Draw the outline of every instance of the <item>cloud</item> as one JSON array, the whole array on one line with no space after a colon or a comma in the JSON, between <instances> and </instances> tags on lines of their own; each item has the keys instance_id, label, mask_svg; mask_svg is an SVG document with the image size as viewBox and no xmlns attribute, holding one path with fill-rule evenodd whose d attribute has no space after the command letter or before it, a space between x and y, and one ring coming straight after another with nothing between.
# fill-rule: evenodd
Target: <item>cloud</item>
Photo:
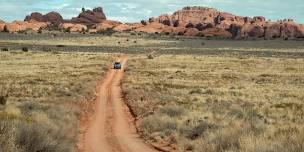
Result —
<instances>
[{"instance_id":1,"label":"cloud","mask_svg":"<svg viewBox=\"0 0 304 152\"><path fill-rule=\"evenodd\" d=\"M62 14L64 18L70 18L77 15L82 7L91 8L99 6L103 7L108 18L113 19L118 19L127 22L133 22L148 18L153 16L157 16L164 13L173 12L185 6L191 6L195 5L213 7L223 11L230 12L237 15L248 16L264 16L269 19L274 20L285 18L293 18L300 23L304 23L304 4L303 0L291 0L287 1L277 0L204 0L151 0L147 1L143 0L47 0L49 1L43 0L0 0L0 18L8 21L17 20L23 20L25 16L32 12L39 12L46 13L50 11L56 11Z\"/></svg>"}]
</instances>

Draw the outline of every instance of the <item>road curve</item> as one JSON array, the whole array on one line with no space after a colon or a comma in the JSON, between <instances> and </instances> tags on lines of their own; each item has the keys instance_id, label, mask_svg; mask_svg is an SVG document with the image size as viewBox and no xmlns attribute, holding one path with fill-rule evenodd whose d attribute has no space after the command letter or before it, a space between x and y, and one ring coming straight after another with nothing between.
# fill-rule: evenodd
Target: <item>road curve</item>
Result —
<instances>
[{"instance_id":1,"label":"road curve","mask_svg":"<svg viewBox=\"0 0 304 152\"><path fill-rule=\"evenodd\" d=\"M134 125L133 120L128 108L122 100L121 81L124 75L124 71L128 58L126 57L121 57L117 60L122 63L122 70L118 70L110 69L107 73L99 88L98 92L98 96L96 100L95 106L95 111L91 118L86 123L86 128L81 143L82 147L80 151L83 152L154 152L155 150L149 146L145 144L139 137L137 133Z\"/></svg>"}]
</instances>

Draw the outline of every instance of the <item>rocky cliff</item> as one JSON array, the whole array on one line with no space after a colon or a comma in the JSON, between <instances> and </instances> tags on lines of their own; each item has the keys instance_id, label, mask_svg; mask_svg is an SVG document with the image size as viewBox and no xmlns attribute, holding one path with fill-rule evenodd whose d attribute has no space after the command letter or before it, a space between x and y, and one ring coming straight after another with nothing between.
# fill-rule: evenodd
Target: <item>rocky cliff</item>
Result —
<instances>
[{"instance_id":1,"label":"rocky cliff","mask_svg":"<svg viewBox=\"0 0 304 152\"><path fill-rule=\"evenodd\" d=\"M159 23L175 28L186 28L184 33L190 33L186 31L191 29L191 36L197 35L198 36L220 36L227 37L227 32L231 32L231 38L239 39L248 38L263 38L267 39L280 38L304 38L304 34L303 25L297 24L291 19L286 19L274 22L267 20L263 16L249 17L240 16L234 15L230 13L218 11L217 9L212 8L193 6L195 7L185 7L181 10L176 11L171 15L166 14L155 18L151 18L147 21L141 21L147 26L152 23ZM198 29L193 31L193 28ZM211 33L207 31L214 31ZM219 33L215 32L219 30Z\"/></svg>"}]
</instances>

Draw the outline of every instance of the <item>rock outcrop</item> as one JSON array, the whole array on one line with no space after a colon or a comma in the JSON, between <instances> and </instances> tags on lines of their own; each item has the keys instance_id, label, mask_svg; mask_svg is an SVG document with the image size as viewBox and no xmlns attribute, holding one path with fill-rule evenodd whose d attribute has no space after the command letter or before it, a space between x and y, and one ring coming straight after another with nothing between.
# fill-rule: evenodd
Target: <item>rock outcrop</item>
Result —
<instances>
[{"instance_id":1,"label":"rock outcrop","mask_svg":"<svg viewBox=\"0 0 304 152\"><path fill-rule=\"evenodd\" d=\"M67 23L63 23L59 25L59 28L67 32L75 33L84 32L88 29L86 25L79 24Z\"/></svg>"},{"instance_id":2,"label":"rock outcrop","mask_svg":"<svg viewBox=\"0 0 304 152\"><path fill-rule=\"evenodd\" d=\"M4 31L5 23L3 20L0 20L0 32L3 32Z\"/></svg>"},{"instance_id":3,"label":"rock outcrop","mask_svg":"<svg viewBox=\"0 0 304 152\"><path fill-rule=\"evenodd\" d=\"M192 7L186 7L181 10L177 11L171 15L166 14L155 18L151 18L147 21L142 21L143 25L145 26L140 29L150 29L147 31L160 31L163 30L157 27L155 28L150 26L150 24L157 23L172 27L172 28L165 27L163 31L167 34L175 35L172 32L174 28L187 28L183 35L188 36L193 36L197 35L210 37L215 36L219 37L228 38L228 37L237 39L250 38L263 38L265 39L282 38L288 37L293 38L302 38L304 31L303 26L295 23L292 19L286 19L282 21L276 22L266 21L265 17L261 16L250 17L246 17L234 15L230 13L224 12L219 11L213 8L201 7L196 6ZM182 31L178 34L181 35Z\"/></svg>"},{"instance_id":4,"label":"rock outcrop","mask_svg":"<svg viewBox=\"0 0 304 152\"><path fill-rule=\"evenodd\" d=\"M83 12L81 12L78 16L78 17L73 18L69 21L67 22L83 24L89 26L91 26L95 24L101 23L106 20L106 17L103 11L103 8L99 7L98 7L91 10L84 10L83 8Z\"/></svg>"},{"instance_id":5,"label":"rock outcrop","mask_svg":"<svg viewBox=\"0 0 304 152\"><path fill-rule=\"evenodd\" d=\"M98 7L91 10L87 10L83 9L83 10L78 16L73 18L69 20L64 20L62 16L59 13L55 12L51 12L44 15L43 15L40 13L36 12L32 13L25 18L24 21L37 20L35 21L42 22L48 22L59 25L59 24L64 23L82 24L84 25L91 26L96 24L101 23L106 20L106 17L103 11L103 8L99 7Z\"/></svg>"},{"instance_id":6,"label":"rock outcrop","mask_svg":"<svg viewBox=\"0 0 304 152\"><path fill-rule=\"evenodd\" d=\"M118 32L131 31L171 35L197 36L208 37L235 38L233 39L262 38L266 39L285 38L304 38L304 25L297 24L291 19L286 19L275 22L269 21L263 16L247 17L239 16L226 12L222 12L213 8L194 6L192 7L186 7L171 14L167 14L157 17L153 17L147 20L143 20L139 23L128 23L124 24L120 22L107 20L106 16L101 7L94 8L93 10L86 10L83 8L81 13L76 17L75 17L70 20L64 20L60 14L56 12L51 12L45 15L35 12L25 18L25 22L4 23L0 22L0 31L17 32L31 29L36 31L50 24L56 29L60 24L59 28L65 31L73 32L82 32L86 31L92 33L98 33L98 31L111 29Z\"/></svg>"},{"instance_id":7,"label":"rock outcrop","mask_svg":"<svg viewBox=\"0 0 304 152\"><path fill-rule=\"evenodd\" d=\"M42 29L47 27L50 24L46 22L39 22L35 20L31 20L29 21L15 21L11 23L6 23L4 27L4 31L11 33L15 33L27 31L29 30L37 32Z\"/></svg>"},{"instance_id":8,"label":"rock outcrop","mask_svg":"<svg viewBox=\"0 0 304 152\"><path fill-rule=\"evenodd\" d=\"M59 13L55 12L51 12L44 15L40 14L42 13L34 12L35 13L30 13L32 14L25 17L24 21L29 21L34 20L40 22L48 22L52 23L59 24L64 22L63 18Z\"/></svg>"},{"instance_id":9,"label":"rock outcrop","mask_svg":"<svg viewBox=\"0 0 304 152\"><path fill-rule=\"evenodd\" d=\"M104 20L103 22L99 23L96 24L92 26L92 29L96 29L96 31L100 31L110 29L112 29L117 26L123 23L121 23L121 22L109 20Z\"/></svg>"}]
</instances>

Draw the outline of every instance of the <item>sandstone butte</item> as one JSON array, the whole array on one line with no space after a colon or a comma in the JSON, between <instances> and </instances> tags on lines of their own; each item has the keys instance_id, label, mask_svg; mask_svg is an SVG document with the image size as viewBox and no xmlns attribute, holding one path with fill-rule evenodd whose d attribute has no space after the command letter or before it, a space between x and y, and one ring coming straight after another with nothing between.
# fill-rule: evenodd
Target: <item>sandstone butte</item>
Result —
<instances>
[{"instance_id":1,"label":"sandstone butte","mask_svg":"<svg viewBox=\"0 0 304 152\"><path fill-rule=\"evenodd\" d=\"M24 21L15 21L11 23L5 23L0 20L0 31L15 33L27 30L32 30L37 32L42 29L47 28L55 30L60 30L75 33L83 32L96 33L99 31L111 29L118 32L127 31L143 32L147 33L171 35L177 35L190 36L230 38L236 39L259 38L269 39L282 38L304 38L304 25L298 24L291 19L286 19L275 21L266 20L264 16L247 17L234 15L230 13L218 11L217 9L197 6L193 6L191 7L186 7L171 14L166 14L156 17L149 18L148 20L143 20L139 23L122 23L118 21L107 20L106 16L103 11L103 8L99 7L89 10L83 9L79 15L69 20L64 20L60 14L56 12L51 12L44 15L37 12L32 13L25 18Z\"/></svg>"}]
</instances>

